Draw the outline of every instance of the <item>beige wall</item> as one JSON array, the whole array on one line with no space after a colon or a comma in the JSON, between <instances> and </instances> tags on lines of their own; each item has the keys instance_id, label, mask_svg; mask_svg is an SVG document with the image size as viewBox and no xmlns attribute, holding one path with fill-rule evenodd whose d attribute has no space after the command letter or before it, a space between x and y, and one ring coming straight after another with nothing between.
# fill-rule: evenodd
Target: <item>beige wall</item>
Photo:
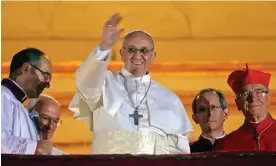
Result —
<instances>
[{"instance_id":1,"label":"beige wall","mask_svg":"<svg viewBox=\"0 0 276 166\"><path fill-rule=\"evenodd\" d=\"M23 48L33 46L43 49L54 60L83 60L86 56L99 42L103 23L111 15L115 12L121 13L124 19L121 25L128 32L134 29L144 29L152 34L157 41L158 61L226 61L231 60L255 62L260 61L265 62L273 60L276 52L276 2L2 2L2 60L9 60L14 53ZM114 52L118 53L120 46L119 42L114 48ZM113 58L119 61L119 55Z\"/></svg>"}]
</instances>

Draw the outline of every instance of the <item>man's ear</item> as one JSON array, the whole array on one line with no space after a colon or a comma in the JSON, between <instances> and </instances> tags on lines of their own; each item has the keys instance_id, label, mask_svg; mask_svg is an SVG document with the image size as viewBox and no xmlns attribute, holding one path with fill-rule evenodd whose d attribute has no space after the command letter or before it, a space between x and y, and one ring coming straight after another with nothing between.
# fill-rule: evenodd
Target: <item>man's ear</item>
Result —
<instances>
[{"instance_id":1,"label":"man's ear","mask_svg":"<svg viewBox=\"0 0 276 166\"><path fill-rule=\"evenodd\" d=\"M152 64L156 56L156 52L154 50L153 55L151 58L151 62Z\"/></svg>"},{"instance_id":2,"label":"man's ear","mask_svg":"<svg viewBox=\"0 0 276 166\"><path fill-rule=\"evenodd\" d=\"M23 64L20 71L22 73L20 74L27 73L29 69L29 64L27 63L23 63Z\"/></svg>"},{"instance_id":3,"label":"man's ear","mask_svg":"<svg viewBox=\"0 0 276 166\"><path fill-rule=\"evenodd\" d=\"M196 124L199 124L197 117L195 114L192 114L192 118Z\"/></svg>"},{"instance_id":4,"label":"man's ear","mask_svg":"<svg viewBox=\"0 0 276 166\"><path fill-rule=\"evenodd\" d=\"M121 59L123 62L123 56L122 51L124 50L120 49L119 54L120 52Z\"/></svg>"},{"instance_id":5,"label":"man's ear","mask_svg":"<svg viewBox=\"0 0 276 166\"><path fill-rule=\"evenodd\" d=\"M227 119L229 114L229 110L227 108L223 110L224 114L224 120L226 120Z\"/></svg>"}]
</instances>

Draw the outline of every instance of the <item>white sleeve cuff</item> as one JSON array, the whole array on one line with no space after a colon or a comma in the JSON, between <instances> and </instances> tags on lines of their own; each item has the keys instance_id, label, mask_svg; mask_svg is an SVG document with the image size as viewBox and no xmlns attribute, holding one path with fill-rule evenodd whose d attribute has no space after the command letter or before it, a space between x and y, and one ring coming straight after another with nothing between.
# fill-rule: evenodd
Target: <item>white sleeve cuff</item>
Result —
<instances>
[{"instance_id":1,"label":"white sleeve cuff","mask_svg":"<svg viewBox=\"0 0 276 166\"><path fill-rule=\"evenodd\" d=\"M28 140L28 142L25 154L30 154L30 155L35 153L35 151L37 147L37 141L32 140Z\"/></svg>"},{"instance_id":2,"label":"white sleeve cuff","mask_svg":"<svg viewBox=\"0 0 276 166\"><path fill-rule=\"evenodd\" d=\"M105 61L110 53L111 50L110 49L102 51L99 46L97 46L96 50L95 54L96 52L96 59L101 61Z\"/></svg>"},{"instance_id":3,"label":"white sleeve cuff","mask_svg":"<svg viewBox=\"0 0 276 166\"><path fill-rule=\"evenodd\" d=\"M66 155L68 154L54 147L52 150L52 155Z\"/></svg>"}]
</instances>

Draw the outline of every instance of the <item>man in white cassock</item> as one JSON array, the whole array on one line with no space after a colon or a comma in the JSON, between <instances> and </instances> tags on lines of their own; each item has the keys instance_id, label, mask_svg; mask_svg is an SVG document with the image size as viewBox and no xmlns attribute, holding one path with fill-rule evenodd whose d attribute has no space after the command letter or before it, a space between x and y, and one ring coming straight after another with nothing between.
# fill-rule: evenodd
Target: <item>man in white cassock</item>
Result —
<instances>
[{"instance_id":1,"label":"man in white cassock","mask_svg":"<svg viewBox=\"0 0 276 166\"><path fill-rule=\"evenodd\" d=\"M45 56L43 52L35 48L27 48L14 55L11 64L9 78L4 78L1 82L1 149L1 153L16 154L37 154L50 155L56 153L50 140L44 140L40 138L40 131L36 129L37 127L38 118L34 115L30 115L26 108L24 107L23 102L28 98L37 98L45 88L49 88L50 84L52 69L52 65L49 59Z\"/></svg>"},{"instance_id":2,"label":"man in white cassock","mask_svg":"<svg viewBox=\"0 0 276 166\"><path fill-rule=\"evenodd\" d=\"M90 128L93 132L92 149L92 154L179 154L190 153L188 134L193 130L184 107L178 97L172 92L151 79L151 75L148 71L149 66L153 61L156 55L154 48L154 42L151 36L147 33L143 31L133 31L124 37L123 45L120 51L121 57L125 65L119 72L111 72L107 70L110 57L111 48L120 37L123 29L118 30L118 25L121 19L120 14L115 14L105 24L101 43L89 56L76 72L76 93L68 108L75 113L74 115L76 119L89 121Z\"/></svg>"}]
</instances>

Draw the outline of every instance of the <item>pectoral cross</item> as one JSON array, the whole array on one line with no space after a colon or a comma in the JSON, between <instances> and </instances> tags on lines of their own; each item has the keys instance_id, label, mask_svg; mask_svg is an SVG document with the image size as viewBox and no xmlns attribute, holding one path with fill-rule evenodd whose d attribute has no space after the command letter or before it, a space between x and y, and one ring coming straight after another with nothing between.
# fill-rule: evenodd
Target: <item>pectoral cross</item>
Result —
<instances>
[{"instance_id":1,"label":"pectoral cross","mask_svg":"<svg viewBox=\"0 0 276 166\"><path fill-rule=\"evenodd\" d=\"M256 141L257 149L260 150L261 148L261 144L260 135L270 127L274 122L273 120L270 124L261 131L260 131L258 135L257 130L256 128L253 134L253 137Z\"/></svg>"},{"instance_id":2,"label":"pectoral cross","mask_svg":"<svg viewBox=\"0 0 276 166\"><path fill-rule=\"evenodd\" d=\"M137 109L135 109L134 113L129 115L129 116L134 118L134 124L137 125L138 125L139 121L139 117L140 118L144 116L139 114Z\"/></svg>"},{"instance_id":3,"label":"pectoral cross","mask_svg":"<svg viewBox=\"0 0 276 166\"><path fill-rule=\"evenodd\" d=\"M260 136L259 135L255 135L254 138L256 141L257 149L260 150Z\"/></svg>"}]
</instances>

